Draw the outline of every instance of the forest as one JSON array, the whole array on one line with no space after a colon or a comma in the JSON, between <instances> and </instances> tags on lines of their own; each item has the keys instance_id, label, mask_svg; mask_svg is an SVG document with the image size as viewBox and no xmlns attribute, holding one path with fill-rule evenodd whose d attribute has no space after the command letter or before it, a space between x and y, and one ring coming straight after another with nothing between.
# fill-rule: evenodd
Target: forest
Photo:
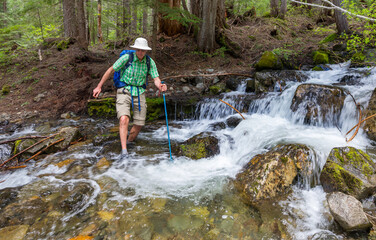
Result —
<instances>
[{"instance_id":1,"label":"forest","mask_svg":"<svg viewBox=\"0 0 376 240\"><path fill-rule=\"evenodd\" d=\"M20 0L0 0L0 239L66 239L73 240L96 239L292 239L296 240L333 239L375 239L376 230L376 0ZM134 64L142 64L138 54L148 54L155 63L153 67L154 80L146 75L145 95L146 119L145 126L138 126L124 114L117 119L116 107L126 90L114 88L112 71L122 51L131 49L140 37L147 39L147 48L134 54ZM104 75L109 77L100 92L96 91ZM168 90L162 90L155 69ZM129 104L140 101L136 96L127 98ZM127 142L127 133L138 138ZM133 117L137 108L129 107Z\"/></svg>"}]
</instances>

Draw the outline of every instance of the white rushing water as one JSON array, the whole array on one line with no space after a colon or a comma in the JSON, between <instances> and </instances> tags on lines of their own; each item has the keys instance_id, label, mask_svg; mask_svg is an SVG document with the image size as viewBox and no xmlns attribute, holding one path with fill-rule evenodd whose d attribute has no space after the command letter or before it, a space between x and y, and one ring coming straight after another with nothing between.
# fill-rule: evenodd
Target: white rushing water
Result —
<instances>
[{"instance_id":1,"label":"white rushing water","mask_svg":"<svg viewBox=\"0 0 376 240\"><path fill-rule=\"evenodd\" d=\"M351 146L361 149L366 149L371 144L361 129L358 134L351 142L347 144L345 133L357 123L357 114L352 97L347 97L340 118L339 126L314 126L304 125L300 119L301 117L290 110L291 101L297 86L303 83L293 82L287 82L284 91L268 93L264 98L254 101L251 105L248 113L242 113L245 118L237 127L213 131L213 124L224 121L228 118L239 115L229 107L216 99L208 100L200 105L198 120L174 122L178 127L170 126L170 136L173 143L182 142L197 134L207 131L213 132L220 140L220 154L207 159L193 160L182 157L174 157L173 162L169 161L169 152L145 156L130 153L134 165L125 171L114 163L106 172L99 174L89 173L89 178L96 180L104 176L109 176L119 182L119 186L124 189L130 187L136 190L136 194L131 196L123 196L120 191L113 194L113 198L126 199L130 201L149 196L156 197L181 198L186 197L199 200L203 196L213 196L217 193L221 193L224 185L229 179L233 178L251 158L257 154L264 153L277 144L299 143L307 145L315 152L319 170L323 167L330 150L335 147ZM328 210L325 204L325 193L319 185L311 189L294 187L293 193L288 200L281 203L286 215L295 216L296 220L295 224L285 223L291 231L296 239L305 239L317 232L328 231L329 222L325 216ZM308 72L309 78L305 83L315 83L329 85L338 83L341 78L347 75L358 76L362 85L350 86L344 86L354 97L358 103L366 107L373 90L376 86L376 70L372 69L367 77L360 74L360 70L345 68L339 65L332 65L333 70L322 72ZM49 165L37 173L27 169L23 169L2 175L0 180L5 179L9 180L0 183L0 189L21 186L33 181L41 174L60 174L67 170ZM225 95L223 99L237 108L242 108L245 100L236 101L239 95L246 95L244 83L237 91ZM152 132L142 132L139 137L143 139L150 139L167 143L166 126ZM97 149L93 148L90 152L74 153L64 157L79 159L100 159ZM87 180L94 187L93 199L99 194L99 188L94 181ZM16 133L11 136L1 136L5 138L15 138L25 133ZM2 155L9 153L10 149L0 148ZM33 129L26 129L27 133L33 133Z\"/></svg>"},{"instance_id":2,"label":"white rushing water","mask_svg":"<svg viewBox=\"0 0 376 240\"><path fill-rule=\"evenodd\" d=\"M298 85L303 83L293 82L287 82L285 89L282 93L277 92L269 93L265 98L255 101L248 113L243 114L246 118L234 129L226 129L214 131L215 135L220 139L220 154L211 158L194 161L183 157L176 158L170 163L168 153L162 155L154 156L154 160L160 160L159 164L147 164L145 159L136 156L132 156L137 164L130 169L126 173L114 167L108 170L105 175L116 177L123 186L135 187L137 196L185 197L189 196L198 198L203 195L213 195L222 191L222 186L227 179L233 178L250 159L257 154L266 152L272 147L280 143L299 143L307 145L316 153L318 169L322 169L328 155L332 148L350 146L364 150L371 144L362 130L351 142L347 143L345 133L357 123L357 117L356 108L351 97L347 96L340 118L339 125L323 126L314 126L304 125L297 115L290 110L291 101ZM291 216L295 211L303 214L295 215L296 219L294 224L286 222L295 239L306 239L316 233L329 232L328 228L329 222L325 216L328 210L325 204L325 192L318 186L312 189L306 189L294 188L294 192L289 199L281 204L286 214ZM170 126L170 134L172 142L180 142L202 132L211 131L214 123L239 115L217 99L211 99L201 104L200 109L199 120L176 123L182 127L176 128ZM340 79L346 75L360 76L357 70L343 68L339 65L333 65L331 71L321 72L309 72L309 79L304 83L313 83L331 85L338 83ZM368 77L363 76L358 79L362 84L355 86L344 86L354 97L358 103L366 107L369 99L376 84L375 76L376 70L372 69ZM163 127L153 133L144 133L139 137L157 139L167 143L166 127ZM222 98L237 108L242 108L243 101L235 101L238 94L245 94L244 89L226 95Z\"/></svg>"}]
</instances>

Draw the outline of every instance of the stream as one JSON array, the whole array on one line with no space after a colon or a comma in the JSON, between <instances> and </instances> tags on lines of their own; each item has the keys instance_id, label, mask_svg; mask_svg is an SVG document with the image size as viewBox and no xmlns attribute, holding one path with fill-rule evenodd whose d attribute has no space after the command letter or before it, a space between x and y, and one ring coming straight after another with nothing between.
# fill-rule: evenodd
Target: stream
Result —
<instances>
[{"instance_id":1,"label":"stream","mask_svg":"<svg viewBox=\"0 0 376 240\"><path fill-rule=\"evenodd\" d=\"M21 239L68 239L80 236L92 236L96 239L312 239L345 239L346 235L334 223L326 202L326 195L319 183L319 175L332 148L350 146L363 150L376 159L376 148L361 129L351 142L346 143L346 132L358 123L357 111L352 96L347 96L339 119L329 123L319 119L314 125L304 124L301 110L293 112L290 108L295 91L302 82L287 81L281 92L278 85L274 90L249 103L242 101L242 96L255 94L245 92L246 81L235 91L202 101L197 106L195 119L181 121L169 119L170 136L172 143L180 143L202 132L211 132L219 139L220 153L214 157L195 160L176 156L170 161L166 126L163 121L150 124L143 129L134 146L130 146L130 163L127 167L117 161L121 143L117 137L98 143L89 140L101 135L116 132L117 120L81 118L76 120L39 120L32 124L24 125L12 133L0 133L0 140L12 139L26 135L34 135L55 130L62 126L78 126L88 140L71 146L65 151L49 155L36 161L30 161L26 168L0 172L0 211L3 216L0 222L0 229L10 226L16 226L13 231L24 232ZM232 185L232 181L245 165L257 154L265 153L278 144L307 144L315 153L315 170L312 176L295 185L292 192L287 198L268 204L259 211L245 204ZM356 80L357 84L340 85L351 93L358 103L366 107L376 84L376 69L354 69L341 65L331 65L332 70L319 72L303 72L309 77L304 83L338 85L345 76ZM219 129L212 126L231 117L241 117L232 109L220 101L219 97L239 110L248 107L248 111L241 114L246 118L234 128ZM11 154L11 146L0 144L0 158L7 159ZM100 161L105 163L105 167L98 165Z\"/></svg>"}]
</instances>

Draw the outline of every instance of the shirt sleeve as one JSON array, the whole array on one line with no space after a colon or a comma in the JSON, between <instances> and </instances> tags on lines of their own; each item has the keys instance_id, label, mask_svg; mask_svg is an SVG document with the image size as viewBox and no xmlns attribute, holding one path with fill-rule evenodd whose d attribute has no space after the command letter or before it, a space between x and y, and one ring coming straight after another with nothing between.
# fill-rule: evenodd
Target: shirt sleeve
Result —
<instances>
[{"instance_id":1,"label":"shirt sleeve","mask_svg":"<svg viewBox=\"0 0 376 240\"><path fill-rule=\"evenodd\" d=\"M159 74L155 63L153 59L150 58L150 72L149 72L152 78L153 79L160 76L159 75Z\"/></svg>"},{"instance_id":2,"label":"shirt sleeve","mask_svg":"<svg viewBox=\"0 0 376 240\"><path fill-rule=\"evenodd\" d=\"M123 68L126 64L129 58L129 54L125 54L117 60L113 65L113 69L116 71L118 71Z\"/></svg>"}]
</instances>

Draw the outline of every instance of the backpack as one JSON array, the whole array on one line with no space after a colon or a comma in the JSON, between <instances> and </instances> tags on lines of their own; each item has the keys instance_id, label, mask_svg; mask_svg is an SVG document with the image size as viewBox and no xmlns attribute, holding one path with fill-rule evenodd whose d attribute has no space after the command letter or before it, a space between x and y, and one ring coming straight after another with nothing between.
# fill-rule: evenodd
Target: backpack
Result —
<instances>
[{"instance_id":1,"label":"backpack","mask_svg":"<svg viewBox=\"0 0 376 240\"><path fill-rule=\"evenodd\" d=\"M120 53L120 57L121 57L125 54L129 54L129 58L125 66L120 70L115 72L113 77L114 85L117 88L121 88L130 85L120 80L122 75L127 68L133 63L134 54L135 50L124 50ZM146 76L145 84L142 85L142 86L145 90L148 82L147 80L150 68L150 58L147 54L146 56L147 72L148 73Z\"/></svg>"}]
</instances>

